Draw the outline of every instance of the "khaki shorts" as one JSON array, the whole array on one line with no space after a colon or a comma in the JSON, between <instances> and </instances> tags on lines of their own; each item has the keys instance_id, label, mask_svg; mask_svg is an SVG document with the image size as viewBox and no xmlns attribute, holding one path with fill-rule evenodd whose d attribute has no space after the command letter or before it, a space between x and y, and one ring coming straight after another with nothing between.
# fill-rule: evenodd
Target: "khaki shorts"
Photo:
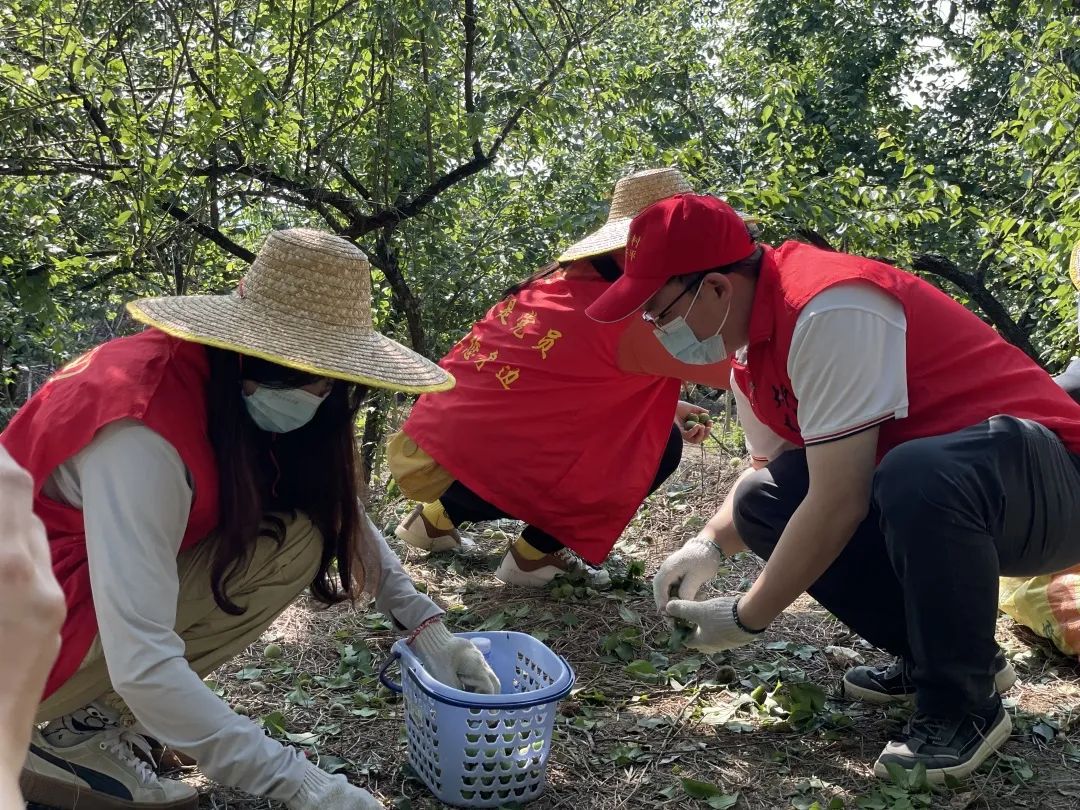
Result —
<instances>
[{"instance_id":1,"label":"khaki shorts","mask_svg":"<svg viewBox=\"0 0 1080 810\"><path fill-rule=\"evenodd\" d=\"M408 436L403 432L399 431L390 438L386 447L386 459L392 475L402 493L411 500L427 503L437 500L449 487L454 481L453 476L433 459Z\"/></svg>"}]
</instances>

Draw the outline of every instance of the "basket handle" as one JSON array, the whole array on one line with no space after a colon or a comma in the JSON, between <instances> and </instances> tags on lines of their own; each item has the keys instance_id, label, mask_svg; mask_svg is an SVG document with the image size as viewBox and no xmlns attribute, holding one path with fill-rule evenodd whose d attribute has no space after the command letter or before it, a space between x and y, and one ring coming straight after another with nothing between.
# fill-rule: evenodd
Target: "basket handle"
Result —
<instances>
[{"instance_id":1,"label":"basket handle","mask_svg":"<svg viewBox=\"0 0 1080 810\"><path fill-rule=\"evenodd\" d=\"M380 668L378 675L380 682L389 690L396 693L401 694L403 691L402 685L391 680L387 674L388 670L394 663L399 661L401 657L400 653L395 651L386 660Z\"/></svg>"}]
</instances>

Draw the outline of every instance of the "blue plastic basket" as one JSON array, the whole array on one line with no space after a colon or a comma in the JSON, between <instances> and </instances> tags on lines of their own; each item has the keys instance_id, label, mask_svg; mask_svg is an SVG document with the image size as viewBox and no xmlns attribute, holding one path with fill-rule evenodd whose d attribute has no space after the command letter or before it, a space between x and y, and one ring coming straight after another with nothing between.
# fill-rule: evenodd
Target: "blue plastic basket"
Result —
<instances>
[{"instance_id":1,"label":"blue plastic basket","mask_svg":"<svg viewBox=\"0 0 1080 810\"><path fill-rule=\"evenodd\" d=\"M437 799L447 804L464 807L485 808L530 801L540 796L546 786L546 769L557 705L571 690L576 677L568 662L534 637L518 632L482 632L457 634L476 643L499 678L503 693L496 695L474 694L450 687L433 678L403 640L396 642L379 675L386 688L404 694L407 741L411 764ZM392 682L385 674L395 660L400 660L402 684Z\"/></svg>"}]
</instances>

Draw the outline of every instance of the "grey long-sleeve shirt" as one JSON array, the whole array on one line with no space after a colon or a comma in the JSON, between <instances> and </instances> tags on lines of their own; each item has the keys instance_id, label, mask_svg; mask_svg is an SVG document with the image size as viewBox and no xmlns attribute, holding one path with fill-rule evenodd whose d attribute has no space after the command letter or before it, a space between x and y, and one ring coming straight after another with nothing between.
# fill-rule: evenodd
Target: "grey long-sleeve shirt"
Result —
<instances>
[{"instance_id":1,"label":"grey long-sleeve shirt","mask_svg":"<svg viewBox=\"0 0 1080 810\"><path fill-rule=\"evenodd\" d=\"M91 585L102 647L113 687L149 734L197 759L205 773L219 782L258 795L286 802L295 796L311 765L299 751L272 740L252 721L235 713L206 687L184 659L184 641L174 632L178 591L177 555L186 527L193 495L190 477L176 449L162 437L140 423L126 419L103 428L86 448L59 467L44 485L45 495L83 510ZM381 560L376 608L410 630L442 609L417 591L384 537L368 520Z\"/></svg>"}]
</instances>

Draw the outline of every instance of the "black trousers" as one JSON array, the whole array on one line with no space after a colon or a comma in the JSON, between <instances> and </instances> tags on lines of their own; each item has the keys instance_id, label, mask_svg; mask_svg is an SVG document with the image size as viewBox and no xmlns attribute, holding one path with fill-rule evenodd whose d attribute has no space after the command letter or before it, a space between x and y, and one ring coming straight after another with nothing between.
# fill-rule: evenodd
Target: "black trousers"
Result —
<instances>
[{"instance_id":1,"label":"black trousers","mask_svg":"<svg viewBox=\"0 0 1080 810\"><path fill-rule=\"evenodd\" d=\"M439 499L451 521L457 526L464 522L476 522L504 518L514 518L484 500L458 481L455 481ZM674 425L660 460L654 480L649 491L651 495L677 468L681 459L683 443L681 433ZM535 526L527 525L521 533L525 540L536 549L545 553L553 553L563 548L565 544Z\"/></svg>"},{"instance_id":2,"label":"black trousers","mask_svg":"<svg viewBox=\"0 0 1080 810\"><path fill-rule=\"evenodd\" d=\"M871 511L833 565L808 589L809 594L861 637L911 663L919 710L938 716L955 716L979 705L993 690L999 575L1030 576L1057 572L1080 562L1080 456L1072 455L1052 432L1036 423L1007 416L999 416L955 433L910 441L887 452L874 475ZM804 450L791 450L745 480L735 492L735 524L748 548L768 560L795 509L807 495L808 475Z\"/></svg>"}]
</instances>

